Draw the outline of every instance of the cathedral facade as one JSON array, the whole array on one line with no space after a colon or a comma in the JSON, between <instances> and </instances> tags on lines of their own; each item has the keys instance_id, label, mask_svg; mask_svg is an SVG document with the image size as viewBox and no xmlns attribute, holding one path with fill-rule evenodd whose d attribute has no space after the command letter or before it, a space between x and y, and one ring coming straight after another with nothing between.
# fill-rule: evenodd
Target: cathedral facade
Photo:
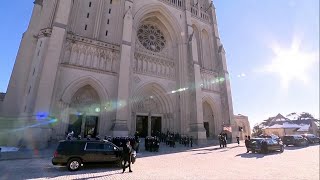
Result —
<instances>
[{"instance_id":1,"label":"cathedral facade","mask_svg":"<svg viewBox=\"0 0 320 180\"><path fill-rule=\"evenodd\" d=\"M43 114L44 120L53 118L55 122L39 126L32 126L33 137L39 136L35 133L47 134L48 139L63 139L66 132L74 131L75 135L88 136L125 136L132 135L137 131L143 136L153 135L157 131L169 131L192 136L200 142L210 138L214 138L222 131L224 126L234 127L233 111L229 78L227 69L224 49L219 38L215 10L214 6L210 0L35 0L32 16L28 28L23 36L7 91L2 104L1 113L3 117L36 117Z\"/></svg>"}]
</instances>

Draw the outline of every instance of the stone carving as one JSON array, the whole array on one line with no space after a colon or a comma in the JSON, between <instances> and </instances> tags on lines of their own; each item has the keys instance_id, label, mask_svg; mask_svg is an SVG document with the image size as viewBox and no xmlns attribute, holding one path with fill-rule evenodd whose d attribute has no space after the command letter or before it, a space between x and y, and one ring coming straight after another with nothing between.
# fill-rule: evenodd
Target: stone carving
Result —
<instances>
[{"instance_id":1,"label":"stone carving","mask_svg":"<svg viewBox=\"0 0 320 180\"><path fill-rule=\"evenodd\" d=\"M155 99L147 98L149 99L144 99L139 102L137 110L139 112L145 112L160 113L157 111L160 109L156 107L159 107L158 104Z\"/></svg>"},{"instance_id":2,"label":"stone carving","mask_svg":"<svg viewBox=\"0 0 320 180\"><path fill-rule=\"evenodd\" d=\"M70 106L75 109L79 110L80 111L94 111L94 108L99 107L99 97L95 90L93 89L89 86L85 86L77 91L73 97L72 97Z\"/></svg>"},{"instance_id":3,"label":"stone carving","mask_svg":"<svg viewBox=\"0 0 320 180\"><path fill-rule=\"evenodd\" d=\"M206 90L213 91L220 91L220 82L224 80L223 78L219 78L217 73L214 73L214 72L202 69L201 72L201 80L202 80L201 84L201 88Z\"/></svg>"},{"instance_id":4,"label":"stone carving","mask_svg":"<svg viewBox=\"0 0 320 180\"><path fill-rule=\"evenodd\" d=\"M141 83L141 80L138 76L134 76L134 81L137 85L140 81Z\"/></svg>"},{"instance_id":5,"label":"stone carving","mask_svg":"<svg viewBox=\"0 0 320 180\"><path fill-rule=\"evenodd\" d=\"M162 59L155 57L150 56L140 53L136 52L134 56L133 67L133 69L135 73L144 74L155 76L162 78L174 79L175 75L175 63L171 61L165 60L167 59Z\"/></svg>"},{"instance_id":6,"label":"stone carving","mask_svg":"<svg viewBox=\"0 0 320 180\"><path fill-rule=\"evenodd\" d=\"M156 25L146 24L142 24L138 29L137 37L141 44L147 49L154 52L159 52L164 48L166 44L166 40L163 34L158 28Z\"/></svg>"},{"instance_id":7,"label":"stone carving","mask_svg":"<svg viewBox=\"0 0 320 180\"><path fill-rule=\"evenodd\" d=\"M117 73L119 68L120 55L118 51L116 51L104 48L101 48L80 43L72 43L69 41L66 42L64 55L61 63L77 66L93 69Z\"/></svg>"},{"instance_id":8,"label":"stone carving","mask_svg":"<svg viewBox=\"0 0 320 180\"><path fill-rule=\"evenodd\" d=\"M175 90L176 88L175 83L173 83L169 82L167 86L169 90Z\"/></svg>"}]
</instances>

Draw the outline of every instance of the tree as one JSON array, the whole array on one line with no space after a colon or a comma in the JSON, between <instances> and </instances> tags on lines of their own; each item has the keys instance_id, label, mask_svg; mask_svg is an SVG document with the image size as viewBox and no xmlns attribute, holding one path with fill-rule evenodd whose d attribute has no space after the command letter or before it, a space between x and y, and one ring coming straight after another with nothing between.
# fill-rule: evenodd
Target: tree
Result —
<instances>
[{"instance_id":1,"label":"tree","mask_svg":"<svg viewBox=\"0 0 320 180\"><path fill-rule=\"evenodd\" d=\"M253 131L252 136L258 136L262 134L263 134L262 129L260 126L260 124L256 124L253 128Z\"/></svg>"},{"instance_id":2,"label":"tree","mask_svg":"<svg viewBox=\"0 0 320 180\"><path fill-rule=\"evenodd\" d=\"M299 116L298 119L301 120L302 118L307 119L315 119L311 114L306 112L302 112Z\"/></svg>"}]
</instances>

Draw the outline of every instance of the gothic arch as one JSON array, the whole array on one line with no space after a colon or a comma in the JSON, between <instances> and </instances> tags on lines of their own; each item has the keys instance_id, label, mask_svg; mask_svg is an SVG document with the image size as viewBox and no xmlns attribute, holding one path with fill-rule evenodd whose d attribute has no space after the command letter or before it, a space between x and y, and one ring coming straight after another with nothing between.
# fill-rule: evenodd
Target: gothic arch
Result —
<instances>
[{"instance_id":1,"label":"gothic arch","mask_svg":"<svg viewBox=\"0 0 320 180\"><path fill-rule=\"evenodd\" d=\"M203 114L203 121L209 123L209 132L211 137L217 135L218 132L217 123L218 125L217 120L218 120L217 115L216 107L214 102L212 98L208 96L206 96L202 98Z\"/></svg>"},{"instance_id":2,"label":"gothic arch","mask_svg":"<svg viewBox=\"0 0 320 180\"><path fill-rule=\"evenodd\" d=\"M137 88L133 94L131 99L132 109L135 112L139 110L140 103L146 99L152 97L157 104L159 109L157 109L158 113L172 113L173 111L173 104L171 100L168 95L167 91L158 83L152 82L148 82L143 84L138 88Z\"/></svg>"},{"instance_id":3,"label":"gothic arch","mask_svg":"<svg viewBox=\"0 0 320 180\"><path fill-rule=\"evenodd\" d=\"M133 15L134 21L133 26L135 30L137 30L140 23L144 21L146 19L154 16L158 18L165 26L166 28L169 32L173 32L173 34L171 37L173 42L182 42L181 33L182 31L183 33L181 26L180 28L179 22L174 16L164 5L160 4L147 4L149 5L145 5L135 12L134 17Z\"/></svg>"},{"instance_id":4,"label":"gothic arch","mask_svg":"<svg viewBox=\"0 0 320 180\"><path fill-rule=\"evenodd\" d=\"M99 97L101 103L107 102L109 96L102 83L98 80L91 76L86 76L84 77L78 78L78 79L74 81L69 85L67 87L64 91L61 97L61 100L65 103L70 104L73 96L79 89L87 85L90 85L97 93Z\"/></svg>"},{"instance_id":5,"label":"gothic arch","mask_svg":"<svg viewBox=\"0 0 320 180\"><path fill-rule=\"evenodd\" d=\"M71 102L69 108L69 113L84 112L90 114L97 114L96 109L101 107L101 104L99 96L97 93L97 91L90 85L85 85L76 91L74 95L72 97Z\"/></svg>"}]
</instances>

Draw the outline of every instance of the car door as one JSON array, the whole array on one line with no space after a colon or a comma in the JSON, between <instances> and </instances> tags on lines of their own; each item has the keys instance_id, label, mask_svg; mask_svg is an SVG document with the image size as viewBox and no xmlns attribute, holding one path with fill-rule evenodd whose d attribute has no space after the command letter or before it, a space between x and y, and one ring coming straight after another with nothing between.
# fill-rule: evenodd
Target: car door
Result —
<instances>
[{"instance_id":1,"label":"car door","mask_svg":"<svg viewBox=\"0 0 320 180\"><path fill-rule=\"evenodd\" d=\"M85 156L84 156L87 162L102 162L104 157L104 144L99 142L88 142L85 148Z\"/></svg>"},{"instance_id":2,"label":"car door","mask_svg":"<svg viewBox=\"0 0 320 180\"><path fill-rule=\"evenodd\" d=\"M280 150L280 145L278 141L274 139L270 140L272 141L272 149L273 151Z\"/></svg>"},{"instance_id":3,"label":"car door","mask_svg":"<svg viewBox=\"0 0 320 180\"><path fill-rule=\"evenodd\" d=\"M104 146L104 155L103 160L106 162L110 162L115 161L119 159L119 157L117 153L118 152L118 148L113 145L110 143L105 143Z\"/></svg>"},{"instance_id":4,"label":"car door","mask_svg":"<svg viewBox=\"0 0 320 180\"><path fill-rule=\"evenodd\" d=\"M268 146L268 150L270 151L274 151L276 148L276 142L272 139L268 139L267 142Z\"/></svg>"}]
</instances>

